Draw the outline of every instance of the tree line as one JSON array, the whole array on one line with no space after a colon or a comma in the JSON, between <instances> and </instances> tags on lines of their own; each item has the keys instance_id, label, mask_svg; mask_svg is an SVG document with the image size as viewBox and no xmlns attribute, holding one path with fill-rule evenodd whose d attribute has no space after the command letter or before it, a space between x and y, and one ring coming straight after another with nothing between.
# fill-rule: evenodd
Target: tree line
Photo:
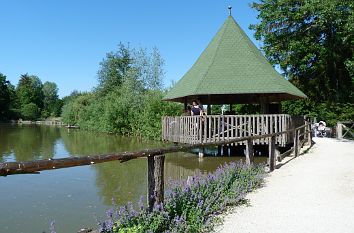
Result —
<instances>
[{"instance_id":1,"label":"tree line","mask_svg":"<svg viewBox=\"0 0 354 233\"><path fill-rule=\"evenodd\" d=\"M0 120L2 121L19 119L30 120L45 119L49 117L56 117L61 115L62 101L58 95L58 88L55 82L42 82L38 76L26 74L21 75L17 86L13 86L4 74L0 73Z\"/></svg>"}]
</instances>

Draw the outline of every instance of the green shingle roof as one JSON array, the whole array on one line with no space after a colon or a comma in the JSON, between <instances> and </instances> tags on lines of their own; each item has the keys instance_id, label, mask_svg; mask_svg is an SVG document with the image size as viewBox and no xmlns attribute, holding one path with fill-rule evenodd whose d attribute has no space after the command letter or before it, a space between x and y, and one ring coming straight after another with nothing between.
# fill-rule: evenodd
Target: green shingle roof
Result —
<instances>
[{"instance_id":1,"label":"green shingle roof","mask_svg":"<svg viewBox=\"0 0 354 233\"><path fill-rule=\"evenodd\" d=\"M195 98L204 99L203 103L211 102L219 103L257 102L261 98L268 102L278 102L283 100L303 98L307 96L274 70L271 65L236 22L232 16L229 16L207 47L203 52L195 63L190 69L175 85L167 94L164 99L166 100L182 102Z\"/></svg>"}]
</instances>

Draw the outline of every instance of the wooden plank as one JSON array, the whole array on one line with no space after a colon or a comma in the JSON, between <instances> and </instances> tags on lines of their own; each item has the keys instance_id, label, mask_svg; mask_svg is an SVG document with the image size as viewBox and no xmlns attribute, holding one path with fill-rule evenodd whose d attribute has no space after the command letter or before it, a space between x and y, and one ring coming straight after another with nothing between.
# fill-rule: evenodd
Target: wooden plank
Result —
<instances>
[{"instance_id":1,"label":"wooden plank","mask_svg":"<svg viewBox=\"0 0 354 233\"><path fill-rule=\"evenodd\" d=\"M258 114L256 122L257 124L257 135L261 135L261 130L260 121L260 117ZM258 138L257 143L260 144L260 139L259 140Z\"/></svg>"},{"instance_id":2,"label":"wooden plank","mask_svg":"<svg viewBox=\"0 0 354 233\"><path fill-rule=\"evenodd\" d=\"M211 130L213 123L212 125L213 121L212 123L212 117L210 116L207 117L208 121L208 128L209 132L208 137L208 142L211 142Z\"/></svg>"},{"instance_id":3,"label":"wooden plank","mask_svg":"<svg viewBox=\"0 0 354 233\"><path fill-rule=\"evenodd\" d=\"M309 147L310 146L312 145L312 135L311 128L311 124L309 124L308 127L308 135L307 138Z\"/></svg>"},{"instance_id":4,"label":"wooden plank","mask_svg":"<svg viewBox=\"0 0 354 233\"><path fill-rule=\"evenodd\" d=\"M275 136L272 136L270 140L269 147L269 169L271 173L275 168L276 163L275 158Z\"/></svg>"},{"instance_id":5,"label":"wooden plank","mask_svg":"<svg viewBox=\"0 0 354 233\"><path fill-rule=\"evenodd\" d=\"M221 134L220 136L221 130L221 116L218 116L218 135L217 133L218 137L218 141L220 141Z\"/></svg>"},{"instance_id":6,"label":"wooden plank","mask_svg":"<svg viewBox=\"0 0 354 233\"><path fill-rule=\"evenodd\" d=\"M214 121L213 128L213 140L215 143L216 139L217 129L216 131L217 125L216 118L217 117L213 116L213 123Z\"/></svg>"},{"instance_id":7,"label":"wooden plank","mask_svg":"<svg viewBox=\"0 0 354 233\"><path fill-rule=\"evenodd\" d=\"M225 116L222 116L222 123L221 121L222 125L222 139L224 142L225 138Z\"/></svg>"},{"instance_id":8,"label":"wooden plank","mask_svg":"<svg viewBox=\"0 0 354 233\"><path fill-rule=\"evenodd\" d=\"M273 133L278 133L279 132L278 129L278 115L275 115L275 132ZM278 143L278 136L276 139L276 143Z\"/></svg>"},{"instance_id":9,"label":"wooden plank","mask_svg":"<svg viewBox=\"0 0 354 233\"><path fill-rule=\"evenodd\" d=\"M239 117L240 122L240 126L239 135L241 137L243 137L244 133L244 117L242 116ZM242 142L239 142L239 144L242 144Z\"/></svg>"},{"instance_id":10,"label":"wooden plank","mask_svg":"<svg viewBox=\"0 0 354 233\"><path fill-rule=\"evenodd\" d=\"M200 116L198 116L198 126L199 140L198 140L201 144L203 141L203 124L202 117Z\"/></svg>"},{"instance_id":11,"label":"wooden plank","mask_svg":"<svg viewBox=\"0 0 354 233\"><path fill-rule=\"evenodd\" d=\"M252 115L252 135L255 135L256 131L255 122L255 117L256 116Z\"/></svg>"},{"instance_id":12,"label":"wooden plank","mask_svg":"<svg viewBox=\"0 0 354 233\"><path fill-rule=\"evenodd\" d=\"M294 150L293 146L292 148L291 148L285 152L281 154L280 153L279 159L280 157L280 161L278 162L280 162L286 157L290 155Z\"/></svg>"},{"instance_id":13,"label":"wooden plank","mask_svg":"<svg viewBox=\"0 0 354 233\"><path fill-rule=\"evenodd\" d=\"M231 137L232 139L236 137L234 136L236 128L235 127L235 116L233 116L235 115L231 116L231 130L232 128L231 133ZM234 144L231 145L234 146Z\"/></svg>"},{"instance_id":14,"label":"wooden plank","mask_svg":"<svg viewBox=\"0 0 354 233\"><path fill-rule=\"evenodd\" d=\"M153 208L156 204L160 204L163 203L164 199L164 164L165 156L163 155L159 155L157 156L152 156L148 157L148 199L147 197L148 203L148 208L151 213L153 209Z\"/></svg>"},{"instance_id":15,"label":"wooden plank","mask_svg":"<svg viewBox=\"0 0 354 233\"><path fill-rule=\"evenodd\" d=\"M239 121L239 117L237 116L235 116L235 136L236 138L239 137L239 128L240 126Z\"/></svg>"},{"instance_id":16,"label":"wooden plank","mask_svg":"<svg viewBox=\"0 0 354 233\"><path fill-rule=\"evenodd\" d=\"M299 136L298 138L299 133L298 130L295 130L294 133L294 150L295 156L296 158L299 154Z\"/></svg>"},{"instance_id":17,"label":"wooden plank","mask_svg":"<svg viewBox=\"0 0 354 233\"><path fill-rule=\"evenodd\" d=\"M203 138L202 138L205 144L207 141L208 136L207 134L208 130L207 125L207 116L204 116L204 121L200 122L202 123L203 126L204 124L204 129ZM202 117L201 119L203 119Z\"/></svg>"},{"instance_id":18,"label":"wooden plank","mask_svg":"<svg viewBox=\"0 0 354 233\"><path fill-rule=\"evenodd\" d=\"M251 120L251 116L248 116L248 120L247 124L248 122L247 132L247 136L252 136L251 129L251 124L252 124Z\"/></svg>"},{"instance_id":19,"label":"wooden plank","mask_svg":"<svg viewBox=\"0 0 354 233\"><path fill-rule=\"evenodd\" d=\"M261 122L260 127L261 125L260 131L261 133L259 134L263 135L264 133L264 117L262 114L260 117ZM264 144L264 140L262 137L261 142L261 144Z\"/></svg>"},{"instance_id":20,"label":"wooden plank","mask_svg":"<svg viewBox=\"0 0 354 233\"><path fill-rule=\"evenodd\" d=\"M254 156L253 141L252 139L248 139L246 142L246 149L245 153L246 157L246 164L249 165L253 164L254 160Z\"/></svg>"}]
</instances>

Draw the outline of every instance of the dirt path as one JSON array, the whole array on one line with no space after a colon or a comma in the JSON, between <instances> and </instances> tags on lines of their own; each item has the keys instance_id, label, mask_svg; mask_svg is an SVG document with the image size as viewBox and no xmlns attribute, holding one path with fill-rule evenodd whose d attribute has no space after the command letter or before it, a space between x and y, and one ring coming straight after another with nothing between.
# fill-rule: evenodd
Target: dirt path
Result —
<instances>
[{"instance_id":1,"label":"dirt path","mask_svg":"<svg viewBox=\"0 0 354 233\"><path fill-rule=\"evenodd\" d=\"M305 154L284 164L280 169L277 169L266 178L266 183L264 187L248 195L249 202L250 206L237 207L233 212L225 217L225 223L216 231L222 233L226 232L249 233L299 233L303 232L310 233L322 233L326 232L335 233L354 233L354 142L344 141L338 141L334 139L322 138L314 138L316 144Z\"/></svg>"}]
</instances>

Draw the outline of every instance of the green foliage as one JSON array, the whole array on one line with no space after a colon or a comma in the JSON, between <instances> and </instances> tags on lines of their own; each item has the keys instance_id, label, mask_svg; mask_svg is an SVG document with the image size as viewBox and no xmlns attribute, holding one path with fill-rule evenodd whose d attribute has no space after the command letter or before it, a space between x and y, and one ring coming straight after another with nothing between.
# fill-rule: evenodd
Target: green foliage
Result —
<instances>
[{"instance_id":1,"label":"green foliage","mask_svg":"<svg viewBox=\"0 0 354 233\"><path fill-rule=\"evenodd\" d=\"M23 105L21 108L21 116L26 120L36 120L40 115L40 108L34 103L30 103Z\"/></svg>"},{"instance_id":2,"label":"green foliage","mask_svg":"<svg viewBox=\"0 0 354 233\"><path fill-rule=\"evenodd\" d=\"M0 120L20 119L18 118L33 120L37 119L41 116L43 118L59 116L61 114L61 110L63 103L58 96L58 89L56 84L52 82L45 82L43 85L41 81L37 76L27 74L21 75L19 82L16 88L6 80L6 76L0 73Z\"/></svg>"},{"instance_id":3,"label":"green foliage","mask_svg":"<svg viewBox=\"0 0 354 233\"><path fill-rule=\"evenodd\" d=\"M129 47L124 45L125 44L120 43L118 47L118 51L114 52L107 53L106 57L100 64L101 68L98 72L98 79L99 83L97 88L97 92L103 95L108 93L121 85L127 72L132 68L132 64L131 51Z\"/></svg>"},{"instance_id":4,"label":"green foliage","mask_svg":"<svg viewBox=\"0 0 354 233\"><path fill-rule=\"evenodd\" d=\"M150 54L144 49L135 50L124 45L120 44L117 52L112 52L108 53L106 58L101 64L101 68L99 72L99 83L94 92L82 94L74 93L69 97L64 99L64 105L62 114L62 118L64 122L71 125L76 124L84 129L119 134L141 136L156 139L160 138L161 124L161 117L164 115L172 115L181 114L182 106L174 103L163 102L162 99L165 93L161 88L163 71L162 69L163 61L156 48Z\"/></svg>"},{"instance_id":5,"label":"green foliage","mask_svg":"<svg viewBox=\"0 0 354 233\"><path fill-rule=\"evenodd\" d=\"M42 88L43 86L41 81L37 76L25 74L21 76L16 91L17 97L19 101L21 107L27 104L32 103L36 104L39 108L43 108L43 95Z\"/></svg>"},{"instance_id":6,"label":"green foliage","mask_svg":"<svg viewBox=\"0 0 354 233\"><path fill-rule=\"evenodd\" d=\"M43 102L42 117L46 118L50 116L59 116L61 113L62 103L59 99L58 93L58 89L57 85L53 82L45 82L42 87L43 98Z\"/></svg>"},{"instance_id":7,"label":"green foliage","mask_svg":"<svg viewBox=\"0 0 354 233\"><path fill-rule=\"evenodd\" d=\"M2 120L6 119L9 114L10 109L11 97L11 93L10 82L6 80L6 76L1 73L0 74L0 120Z\"/></svg>"},{"instance_id":8,"label":"green foliage","mask_svg":"<svg viewBox=\"0 0 354 233\"><path fill-rule=\"evenodd\" d=\"M317 102L354 103L354 59L353 55L354 49L354 5L353 1L333 0L302 0L298 1L282 0L261 0L258 2L253 3L252 7L259 12L258 16L260 23L250 27L256 30L255 38L263 41L263 49L268 59L274 64L278 64L286 76L293 83L301 89L312 100Z\"/></svg>"},{"instance_id":9,"label":"green foliage","mask_svg":"<svg viewBox=\"0 0 354 233\"><path fill-rule=\"evenodd\" d=\"M318 121L322 120L326 122L328 126L335 126L338 121L354 121L354 104L347 103L345 104L316 103L312 101L307 99L308 100L287 101L282 103L282 111L289 114L294 115L306 115L312 118L316 117Z\"/></svg>"},{"instance_id":10,"label":"green foliage","mask_svg":"<svg viewBox=\"0 0 354 233\"><path fill-rule=\"evenodd\" d=\"M233 106L234 111L238 114L259 114L260 112L260 105L250 104L238 104Z\"/></svg>"}]
</instances>

